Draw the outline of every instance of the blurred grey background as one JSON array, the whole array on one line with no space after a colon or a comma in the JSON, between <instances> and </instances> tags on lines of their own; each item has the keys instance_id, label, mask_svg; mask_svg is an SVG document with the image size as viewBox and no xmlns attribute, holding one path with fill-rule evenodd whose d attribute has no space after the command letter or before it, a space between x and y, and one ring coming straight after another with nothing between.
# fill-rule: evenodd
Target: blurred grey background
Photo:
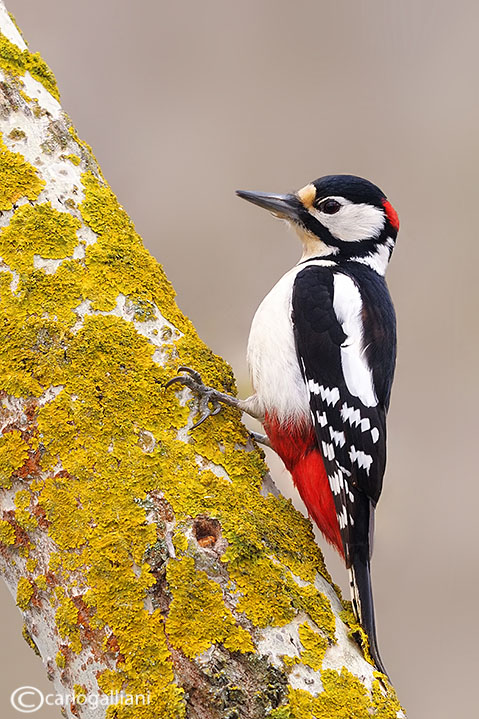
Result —
<instances>
[{"instance_id":1,"label":"blurred grey background","mask_svg":"<svg viewBox=\"0 0 479 719\"><path fill-rule=\"evenodd\" d=\"M235 198L235 188L282 192L294 189L323 174L344 172L362 175L380 185L400 214L401 231L388 276L399 319L399 360L389 422L389 462L384 492L379 506L373 568L379 637L383 657L410 719L477 715L478 578L477 571L478 500L476 445L478 340L477 335L477 171L479 107L477 74L479 6L474 2L363 0L357 2L316 0L209 0L184 2L108 0L6 0L34 51L40 51L57 76L64 106L82 137L92 145L104 172L150 250L162 262L177 291L180 307L190 316L205 341L234 366L242 396L250 392L244 356L249 325L256 306L280 275L297 260L300 248L294 236L268 214ZM7 700L12 689L28 683L51 691L41 664L20 636L21 616L2 585L0 704L2 716L19 719ZM279 462L271 461L276 481L300 505ZM336 580L344 585L343 569L333 559L330 564ZM59 716L54 708L36 713L39 718Z\"/></svg>"}]
</instances>

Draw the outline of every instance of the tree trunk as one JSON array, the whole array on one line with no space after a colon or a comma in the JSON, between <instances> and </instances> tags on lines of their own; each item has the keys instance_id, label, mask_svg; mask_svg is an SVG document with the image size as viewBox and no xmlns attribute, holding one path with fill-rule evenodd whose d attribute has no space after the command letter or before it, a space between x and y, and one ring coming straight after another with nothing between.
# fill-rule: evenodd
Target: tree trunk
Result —
<instances>
[{"instance_id":1,"label":"tree trunk","mask_svg":"<svg viewBox=\"0 0 479 719\"><path fill-rule=\"evenodd\" d=\"M0 211L0 387L1 395L0 482L1 488L0 559L3 575L24 617L26 637L40 655L68 717L240 718L404 717L391 686L374 669L351 634L365 640L329 576L307 520L274 490L260 451L252 443L238 413L229 407L188 435L198 404L188 391L163 388L181 363L198 368L206 382L231 393L235 391L231 369L202 343L191 324L177 308L172 287L106 183L89 147L81 141L60 105L54 76L38 55L30 52L0 1Z\"/></svg>"}]
</instances>

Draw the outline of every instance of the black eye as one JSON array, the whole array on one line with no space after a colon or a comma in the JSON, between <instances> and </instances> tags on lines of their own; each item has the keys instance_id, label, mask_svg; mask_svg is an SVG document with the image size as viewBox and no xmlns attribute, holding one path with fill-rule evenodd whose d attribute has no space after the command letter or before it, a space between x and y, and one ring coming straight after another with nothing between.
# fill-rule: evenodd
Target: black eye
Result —
<instances>
[{"instance_id":1,"label":"black eye","mask_svg":"<svg viewBox=\"0 0 479 719\"><path fill-rule=\"evenodd\" d=\"M327 199L319 204L319 210L327 214L334 214L339 211L341 207L340 203L333 199Z\"/></svg>"}]
</instances>

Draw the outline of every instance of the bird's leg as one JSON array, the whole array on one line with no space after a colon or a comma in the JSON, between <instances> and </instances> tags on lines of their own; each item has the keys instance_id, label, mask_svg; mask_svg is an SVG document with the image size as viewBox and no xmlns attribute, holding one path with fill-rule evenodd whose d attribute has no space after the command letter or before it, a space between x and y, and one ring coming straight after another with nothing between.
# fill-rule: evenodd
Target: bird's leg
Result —
<instances>
[{"instance_id":1,"label":"bird's leg","mask_svg":"<svg viewBox=\"0 0 479 719\"><path fill-rule=\"evenodd\" d=\"M270 448L272 448L272 446L269 438L266 434L262 434L252 431L250 433L251 438L259 444L261 444Z\"/></svg>"},{"instance_id":2,"label":"bird's leg","mask_svg":"<svg viewBox=\"0 0 479 719\"><path fill-rule=\"evenodd\" d=\"M254 395L244 400L239 399L210 387L205 385L202 380L201 376L197 371L185 366L180 366L178 371L184 373L173 378L166 383L165 389L176 383L187 387L200 397L199 406L201 414L200 420L193 425L191 429L194 429L204 422L208 417L218 414L221 410L221 404L225 404L236 408L261 421L263 417L257 406L258 404L256 396ZM258 438L263 435L257 435Z\"/></svg>"}]
</instances>

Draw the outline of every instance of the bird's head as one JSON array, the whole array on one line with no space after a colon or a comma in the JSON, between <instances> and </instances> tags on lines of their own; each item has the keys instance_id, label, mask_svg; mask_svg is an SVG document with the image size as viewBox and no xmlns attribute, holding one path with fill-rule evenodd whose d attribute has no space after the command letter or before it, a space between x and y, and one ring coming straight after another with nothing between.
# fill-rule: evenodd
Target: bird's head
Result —
<instances>
[{"instance_id":1,"label":"bird's head","mask_svg":"<svg viewBox=\"0 0 479 719\"><path fill-rule=\"evenodd\" d=\"M354 260L369 264L380 273L384 273L396 240L399 224L397 213L379 188L365 179L350 175L330 175L318 179L292 194L281 195L244 191L236 191L239 196L270 211L276 216L290 222L298 233L303 243L303 259L331 256L335 261Z\"/></svg>"}]
</instances>

